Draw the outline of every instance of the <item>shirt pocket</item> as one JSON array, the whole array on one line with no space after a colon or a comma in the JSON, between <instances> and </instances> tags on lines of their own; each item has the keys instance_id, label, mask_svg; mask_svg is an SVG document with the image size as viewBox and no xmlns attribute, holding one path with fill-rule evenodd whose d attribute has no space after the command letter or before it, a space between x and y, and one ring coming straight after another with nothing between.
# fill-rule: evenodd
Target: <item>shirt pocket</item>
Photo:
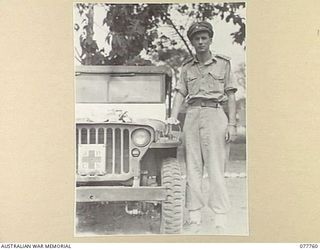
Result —
<instances>
[{"instance_id":1,"label":"shirt pocket","mask_svg":"<svg viewBox=\"0 0 320 250\"><path fill-rule=\"evenodd\" d=\"M224 91L225 80L225 76L223 74L219 74L214 72L209 72L208 87L209 91L212 92L216 92L223 93Z\"/></svg>"},{"instance_id":2,"label":"shirt pocket","mask_svg":"<svg viewBox=\"0 0 320 250\"><path fill-rule=\"evenodd\" d=\"M195 75L191 74L187 76L187 80L188 94L191 95L196 95L199 91L199 86L198 77Z\"/></svg>"}]
</instances>

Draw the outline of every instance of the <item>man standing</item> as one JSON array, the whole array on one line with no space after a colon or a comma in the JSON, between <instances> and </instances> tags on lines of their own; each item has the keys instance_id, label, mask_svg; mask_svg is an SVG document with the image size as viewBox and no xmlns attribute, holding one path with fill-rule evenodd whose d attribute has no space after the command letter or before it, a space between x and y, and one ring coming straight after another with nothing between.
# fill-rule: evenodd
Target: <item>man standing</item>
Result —
<instances>
[{"instance_id":1,"label":"man standing","mask_svg":"<svg viewBox=\"0 0 320 250\"><path fill-rule=\"evenodd\" d=\"M188 105L184 127L186 148L187 179L186 194L186 206L189 211L189 220L187 224L188 230L194 233L199 231L201 223L201 208L205 206L205 203L201 189L204 166L207 169L210 187L208 205L215 214L215 227L220 233L224 230L226 222L226 215L231 206L224 178L224 170L226 158L226 152L228 144L236 138L236 103L234 94L237 90L233 85L230 78L231 67L230 66L230 59L221 55L215 55L211 53L210 48L214 32L210 23L204 21L192 24L189 29L187 35L196 52L196 56L183 64L181 74L180 80L176 87L176 93L173 104L172 116L167 121L168 124L175 124L179 123L177 118L181 105L185 99ZM228 107L228 118L221 106L226 103Z\"/></svg>"}]
</instances>

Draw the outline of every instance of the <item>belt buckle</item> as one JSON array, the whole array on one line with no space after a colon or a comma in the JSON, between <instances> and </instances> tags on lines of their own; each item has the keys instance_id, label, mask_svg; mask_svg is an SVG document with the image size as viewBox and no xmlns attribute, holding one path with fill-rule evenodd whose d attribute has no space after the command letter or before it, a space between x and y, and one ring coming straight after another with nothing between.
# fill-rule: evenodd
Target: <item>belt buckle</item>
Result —
<instances>
[{"instance_id":1,"label":"belt buckle","mask_svg":"<svg viewBox=\"0 0 320 250\"><path fill-rule=\"evenodd\" d=\"M203 101L201 101L200 106L202 107L206 107L206 103Z\"/></svg>"}]
</instances>

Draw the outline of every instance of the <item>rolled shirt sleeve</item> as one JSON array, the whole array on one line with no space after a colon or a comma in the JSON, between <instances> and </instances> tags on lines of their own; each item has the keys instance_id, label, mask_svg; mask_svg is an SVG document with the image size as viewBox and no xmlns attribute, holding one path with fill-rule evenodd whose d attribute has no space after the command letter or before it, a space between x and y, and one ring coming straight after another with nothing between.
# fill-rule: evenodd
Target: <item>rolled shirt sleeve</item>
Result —
<instances>
[{"instance_id":1,"label":"rolled shirt sleeve","mask_svg":"<svg viewBox=\"0 0 320 250\"><path fill-rule=\"evenodd\" d=\"M188 92L186 80L186 74L185 67L182 67L182 68L181 72L180 77L175 88L175 90L179 92L185 97L188 95Z\"/></svg>"},{"instance_id":2,"label":"rolled shirt sleeve","mask_svg":"<svg viewBox=\"0 0 320 250\"><path fill-rule=\"evenodd\" d=\"M237 90L236 86L235 88L233 73L232 75L231 69L231 65L229 60L226 65L225 82L224 91L227 95L231 93L235 93Z\"/></svg>"}]
</instances>

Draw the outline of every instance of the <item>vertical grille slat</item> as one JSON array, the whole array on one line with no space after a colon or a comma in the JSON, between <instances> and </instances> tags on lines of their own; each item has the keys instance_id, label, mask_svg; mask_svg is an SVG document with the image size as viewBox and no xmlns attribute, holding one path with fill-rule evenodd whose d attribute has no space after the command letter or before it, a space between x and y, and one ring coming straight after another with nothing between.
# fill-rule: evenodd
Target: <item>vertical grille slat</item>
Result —
<instances>
[{"instance_id":1,"label":"vertical grille slat","mask_svg":"<svg viewBox=\"0 0 320 250\"><path fill-rule=\"evenodd\" d=\"M115 146L115 151L114 153L115 157L114 166L115 164L115 169L114 173L117 174L121 174L121 141L121 132L120 128L117 128L113 131L115 131L115 138L114 142Z\"/></svg>"},{"instance_id":2,"label":"vertical grille slat","mask_svg":"<svg viewBox=\"0 0 320 250\"><path fill-rule=\"evenodd\" d=\"M112 129L112 140L113 138L112 143L112 173L115 173L115 131L116 130Z\"/></svg>"},{"instance_id":3,"label":"vertical grille slat","mask_svg":"<svg viewBox=\"0 0 320 250\"><path fill-rule=\"evenodd\" d=\"M128 173L129 171L129 140L129 130L127 129L125 129L123 133L124 136L123 141L123 171L124 173Z\"/></svg>"},{"instance_id":4,"label":"vertical grille slat","mask_svg":"<svg viewBox=\"0 0 320 250\"><path fill-rule=\"evenodd\" d=\"M81 144L81 135L80 131L81 131L80 129L76 129L76 172L78 172L78 145Z\"/></svg>"},{"instance_id":5,"label":"vertical grille slat","mask_svg":"<svg viewBox=\"0 0 320 250\"><path fill-rule=\"evenodd\" d=\"M105 158L106 162L105 160L106 164L105 169L106 173L107 173L108 168L107 167L108 162L107 161L107 128L103 128L103 135L104 139L105 151L106 151L105 153L106 159Z\"/></svg>"},{"instance_id":6,"label":"vertical grille slat","mask_svg":"<svg viewBox=\"0 0 320 250\"><path fill-rule=\"evenodd\" d=\"M107 138L106 143L107 141L106 148L107 152L106 157L106 166L107 174L109 174L113 173L113 136L112 138L113 133L111 128L108 128L107 130L107 134L106 136Z\"/></svg>"},{"instance_id":7,"label":"vertical grille slat","mask_svg":"<svg viewBox=\"0 0 320 250\"><path fill-rule=\"evenodd\" d=\"M95 131L95 144L98 144L98 138L99 140L98 133L98 128L96 128Z\"/></svg>"},{"instance_id":8,"label":"vertical grille slat","mask_svg":"<svg viewBox=\"0 0 320 250\"><path fill-rule=\"evenodd\" d=\"M121 138L120 149L121 153L120 157L121 161L120 159L121 163L121 171L119 172L123 173L124 172L123 167L124 158L123 160L124 150L123 151L124 147L123 149L124 142L123 144L124 138L124 131L125 130L121 129Z\"/></svg>"},{"instance_id":9,"label":"vertical grille slat","mask_svg":"<svg viewBox=\"0 0 320 250\"><path fill-rule=\"evenodd\" d=\"M90 130L88 127L87 132L87 139L86 143L89 144L90 144Z\"/></svg>"}]
</instances>

